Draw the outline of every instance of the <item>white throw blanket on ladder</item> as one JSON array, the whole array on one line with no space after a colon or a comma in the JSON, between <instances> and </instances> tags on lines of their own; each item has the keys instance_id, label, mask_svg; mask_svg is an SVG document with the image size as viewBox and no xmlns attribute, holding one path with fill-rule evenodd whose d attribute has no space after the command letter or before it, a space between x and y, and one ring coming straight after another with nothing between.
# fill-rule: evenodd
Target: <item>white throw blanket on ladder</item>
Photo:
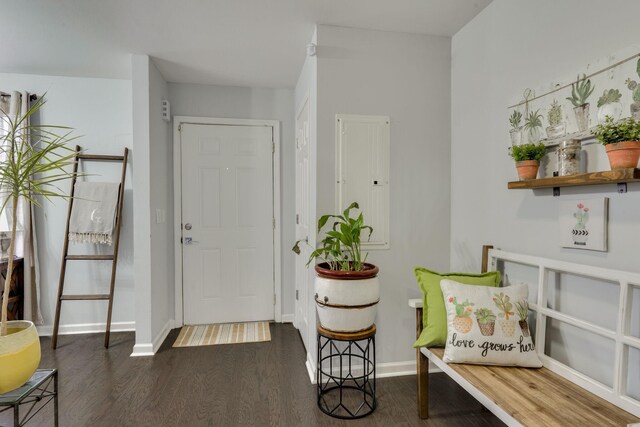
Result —
<instances>
[{"instance_id":1,"label":"white throw blanket on ladder","mask_svg":"<svg viewBox=\"0 0 640 427\"><path fill-rule=\"evenodd\" d=\"M75 186L73 203L69 227L69 241L75 243L112 244L112 240L116 217L119 191L119 183L76 182Z\"/></svg>"}]
</instances>

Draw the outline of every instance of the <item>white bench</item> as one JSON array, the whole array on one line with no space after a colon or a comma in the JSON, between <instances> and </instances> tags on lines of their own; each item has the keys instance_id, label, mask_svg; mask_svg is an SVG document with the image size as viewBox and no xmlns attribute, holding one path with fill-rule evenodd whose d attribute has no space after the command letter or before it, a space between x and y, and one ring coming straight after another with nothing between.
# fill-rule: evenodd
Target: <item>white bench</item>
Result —
<instances>
[{"instance_id":1,"label":"white bench","mask_svg":"<svg viewBox=\"0 0 640 427\"><path fill-rule=\"evenodd\" d=\"M539 268L537 302L530 307L536 314L536 350L544 366L540 369L472 365L466 364L448 364L442 361L444 348L417 348L418 413L421 418L428 418L428 375L429 360L455 381L508 426L640 426L640 402L627 394L628 354L625 348L640 349L640 339L630 336L631 286L640 287L640 275L636 274L575 264L495 250L486 245L483 249L483 271L487 271L487 264L491 261L492 270L496 269L497 262L511 262ZM618 283L620 307L616 330L610 330L547 307L547 271L561 272ZM616 343L613 387L606 386L595 379L573 369L545 354L545 334L547 317L608 338ZM409 305L416 311L416 332L418 337L422 329L422 299L409 300Z\"/></svg>"}]
</instances>

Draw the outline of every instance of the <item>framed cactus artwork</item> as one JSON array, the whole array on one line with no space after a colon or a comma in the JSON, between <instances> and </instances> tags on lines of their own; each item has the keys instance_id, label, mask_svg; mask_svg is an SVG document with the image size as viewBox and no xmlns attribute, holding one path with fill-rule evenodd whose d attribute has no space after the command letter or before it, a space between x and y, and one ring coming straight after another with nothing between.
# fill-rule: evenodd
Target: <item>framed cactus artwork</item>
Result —
<instances>
[{"instance_id":1,"label":"framed cactus artwork","mask_svg":"<svg viewBox=\"0 0 640 427\"><path fill-rule=\"evenodd\" d=\"M564 200L560 202L560 225L561 247L607 252L608 208L608 197L600 198L596 198L572 200Z\"/></svg>"}]
</instances>

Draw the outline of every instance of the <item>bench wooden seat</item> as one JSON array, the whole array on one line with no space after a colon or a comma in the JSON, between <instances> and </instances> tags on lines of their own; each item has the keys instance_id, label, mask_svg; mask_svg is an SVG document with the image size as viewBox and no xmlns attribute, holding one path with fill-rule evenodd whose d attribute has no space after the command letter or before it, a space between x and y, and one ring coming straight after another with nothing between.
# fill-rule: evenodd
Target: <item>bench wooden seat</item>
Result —
<instances>
[{"instance_id":1,"label":"bench wooden seat","mask_svg":"<svg viewBox=\"0 0 640 427\"><path fill-rule=\"evenodd\" d=\"M601 427L605 426L640 427L640 402L626 394L624 382L628 372L623 350L625 345L640 350L640 340L629 333L630 320L629 283L640 285L640 278L637 274L577 265L551 260L493 250L491 246L483 246L482 272L488 271L489 260L501 259L539 267L539 277L537 303L529 307L536 312L536 349L545 367L538 369L464 364L447 364L442 360L444 348L416 348L418 413L421 419L428 418L428 396L429 360L455 381L508 426L568 426ZM546 323L548 318L564 321L588 331L594 330L591 324L546 307L546 279L548 271L561 271L618 282L620 291L620 306L628 309L619 311L616 331L600 330L596 332L615 341L618 349L614 369L617 379L611 388L597 383L588 376L560 364L544 353ZM422 299L411 299L408 305L416 310L416 337L420 336L423 326Z\"/></svg>"},{"instance_id":2,"label":"bench wooden seat","mask_svg":"<svg viewBox=\"0 0 640 427\"><path fill-rule=\"evenodd\" d=\"M545 368L536 369L458 364L448 364L442 361L444 348L422 348L421 353L452 378L504 422L508 425L541 426L625 426L636 423L640 423L640 419Z\"/></svg>"}]
</instances>

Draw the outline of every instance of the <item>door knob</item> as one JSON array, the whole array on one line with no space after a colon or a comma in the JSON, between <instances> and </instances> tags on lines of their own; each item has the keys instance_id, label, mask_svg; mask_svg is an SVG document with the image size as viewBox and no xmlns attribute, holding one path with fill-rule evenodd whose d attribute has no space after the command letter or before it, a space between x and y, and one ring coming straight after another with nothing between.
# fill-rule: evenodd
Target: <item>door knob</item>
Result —
<instances>
[{"instance_id":1,"label":"door knob","mask_svg":"<svg viewBox=\"0 0 640 427\"><path fill-rule=\"evenodd\" d=\"M192 225L190 223L186 223L184 227L186 230L190 230L192 229Z\"/></svg>"}]
</instances>

